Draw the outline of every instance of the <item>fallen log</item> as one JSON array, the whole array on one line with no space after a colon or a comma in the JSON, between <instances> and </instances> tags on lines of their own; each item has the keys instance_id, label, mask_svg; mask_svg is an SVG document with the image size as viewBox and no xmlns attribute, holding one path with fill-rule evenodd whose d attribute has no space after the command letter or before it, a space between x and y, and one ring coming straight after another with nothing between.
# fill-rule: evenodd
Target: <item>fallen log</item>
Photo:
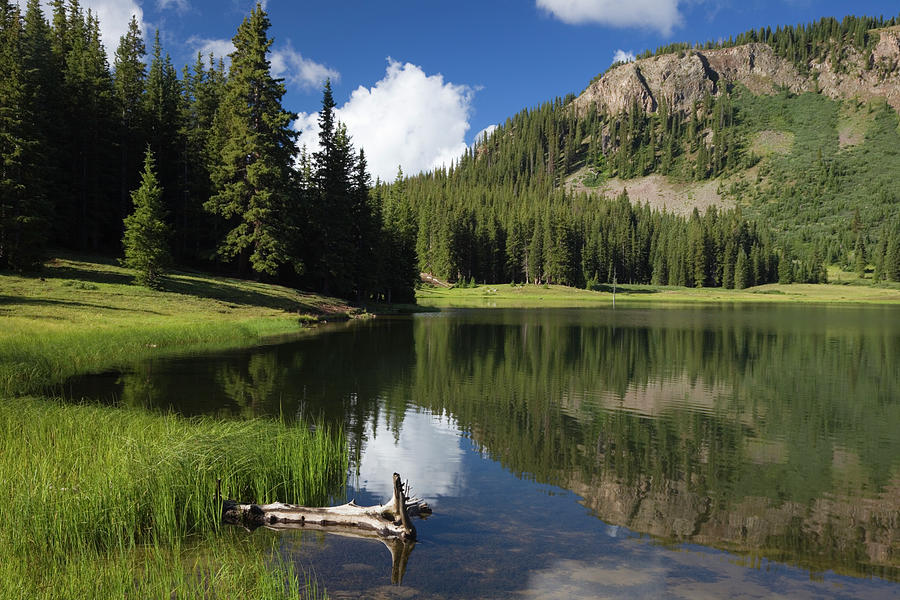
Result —
<instances>
[{"instance_id":1,"label":"fallen log","mask_svg":"<svg viewBox=\"0 0 900 600\"><path fill-rule=\"evenodd\" d=\"M387 504L363 507L352 501L344 505L329 507L307 507L276 502L262 505L241 503L230 500L223 501L222 516L224 523L242 525L250 530L262 526L272 529L303 528L319 529L357 537L368 537L386 540L415 541L417 533L410 517L430 515L432 510L421 500L407 497L399 474L393 473L393 497Z\"/></svg>"}]
</instances>

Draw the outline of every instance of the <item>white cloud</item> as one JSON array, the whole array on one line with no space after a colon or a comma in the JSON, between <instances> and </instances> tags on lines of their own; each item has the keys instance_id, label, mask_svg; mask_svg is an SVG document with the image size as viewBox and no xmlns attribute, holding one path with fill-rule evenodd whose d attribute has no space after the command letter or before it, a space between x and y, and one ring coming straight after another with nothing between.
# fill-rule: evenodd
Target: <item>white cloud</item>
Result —
<instances>
[{"instance_id":1,"label":"white cloud","mask_svg":"<svg viewBox=\"0 0 900 600\"><path fill-rule=\"evenodd\" d=\"M179 12L186 12L190 7L189 0L157 0L157 7L161 10L172 8Z\"/></svg>"},{"instance_id":2,"label":"white cloud","mask_svg":"<svg viewBox=\"0 0 900 600\"><path fill-rule=\"evenodd\" d=\"M617 49L614 54L612 62L614 63L621 62L633 62L636 58L634 52L630 51L627 52L621 49Z\"/></svg>"},{"instance_id":3,"label":"white cloud","mask_svg":"<svg viewBox=\"0 0 900 600\"><path fill-rule=\"evenodd\" d=\"M326 79L338 80L340 76L338 72L312 60L305 58L298 52L294 50L289 41L285 47L280 49L273 49L270 58L272 74L276 77L284 78L286 82L302 88L321 89Z\"/></svg>"},{"instance_id":4,"label":"white cloud","mask_svg":"<svg viewBox=\"0 0 900 600\"><path fill-rule=\"evenodd\" d=\"M228 39L222 39L202 38L197 36L193 36L186 41L187 45L205 56L212 53L216 59L225 58L235 50L232 40Z\"/></svg>"},{"instance_id":5,"label":"white cloud","mask_svg":"<svg viewBox=\"0 0 900 600\"><path fill-rule=\"evenodd\" d=\"M386 422L366 423L366 440L358 467L359 471L355 486L387 501L393 494L391 473L400 472L406 480L419 484L418 495L433 505L440 496L461 496L465 486L465 475L462 469L463 450L460 445L457 422L452 417L436 415L426 411L418 412L410 410L404 415L400 437L396 438Z\"/></svg>"},{"instance_id":6,"label":"white cloud","mask_svg":"<svg viewBox=\"0 0 900 600\"><path fill-rule=\"evenodd\" d=\"M677 5L685 0L631 0L624 2L617 0L536 0L536 5L565 23L571 24L597 23L617 27L638 27L655 29L668 36L674 27L682 24L682 16Z\"/></svg>"},{"instance_id":7,"label":"white cloud","mask_svg":"<svg viewBox=\"0 0 900 600\"><path fill-rule=\"evenodd\" d=\"M283 78L289 83L304 88L319 89L327 78L337 80L341 76L338 72L304 57L291 46L290 41L285 48L273 49L269 56L271 68L271 72L274 77ZM217 39L194 36L187 40L187 45L205 56L211 53L217 58L224 58L228 62L228 55L236 50L231 39Z\"/></svg>"},{"instance_id":8,"label":"white cloud","mask_svg":"<svg viewBox=\"0 0 900 600\"><path fill-rule=\"evenodd\" d=\"M146 38L146 26L143 20L143 9L133 0L82 0L81 4L86 10L90 9L98 16L101 30L101 37L111 62L121 37L126 34L132 17L135 16L142 31Z\"/></svg>"},{"instance_id":9,"label":"white cloud","mask_svg":"<svg viewBox=\"0 0 900 600\"><path fill-rule=\"evenodd\" d=\"M465 136L470 127L469 122L474 91L471 87L445 82L441 74L427 76L421 67L388 59L385 77L371 88L359 87L351 95L349 100L335 111L338 119L346 125L356 148L364 147L372 175L385 180L393 180L399 164L407 175L452 163L466 150ZM318 133L317 114L301 113L294 126L301 134L299 142L312 152L318 148Z\"/></svg>"},{"instance_id":10,"label":"white cloud","mask_svg":"<svg viewBox=\"0 0 900 600\"><path fill-rule=\"evenodd\" d=\"M478 132L474 138L474 142L478 142L482 141L487 138L496 130L498 126L496 124L492 124Z\"/></svg>"}]
</instances>

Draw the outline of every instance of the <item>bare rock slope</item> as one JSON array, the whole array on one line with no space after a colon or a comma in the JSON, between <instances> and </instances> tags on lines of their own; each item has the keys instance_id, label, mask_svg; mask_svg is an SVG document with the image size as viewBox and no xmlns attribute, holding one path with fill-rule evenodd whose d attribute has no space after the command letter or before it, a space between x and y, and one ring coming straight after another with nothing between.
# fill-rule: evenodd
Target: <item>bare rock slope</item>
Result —
<instances>
[{"instance_id":1,"label":"bare rock slope","mask_svg":"<svg viewBox=\"0 0 900 600\"><path fill-rule=\"evenodd\" d=\"M868 100L882 97L896 110L900 111L900 26L880 30L880 39L872 51L865 55L850 47L839 65L832 64L830 55L820 62L811 62L807 74L801 73L793 62L778 56L768 44L756 43L714 50L695 50L641 59L610 70L586 89L574 102L577 111L585 111L592 105L605 112L616 113L629 110L635 103L647 112L655 112L663 98L672 110L687 111L707 94L716 96L731 84L740 84L757 94L770 94L784 87L795 93L819 92L834 98Z\"/></svg>"}]
</instances>

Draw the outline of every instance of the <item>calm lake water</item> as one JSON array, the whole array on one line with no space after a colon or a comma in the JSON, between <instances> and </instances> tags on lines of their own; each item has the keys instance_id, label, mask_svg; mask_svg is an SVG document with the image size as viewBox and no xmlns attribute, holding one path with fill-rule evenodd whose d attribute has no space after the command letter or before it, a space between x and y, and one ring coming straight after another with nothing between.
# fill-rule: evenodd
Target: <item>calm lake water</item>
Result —
<instances>
[{"instance_id":1,"label":"calm lake water","mask_svg":"<svg viewBox=\"0 0 900 600\"><path fill-rule=\"evenodd\" d=\"M463 310L331 325L287 343L211 356L153 360L125 373L83 377L69 382L69 395L228 417L275 415L320 419L342 424L352 451L346 490L336 490L335 502L379 503L390 497L391 474L397 470L434 509L433 517L417 523L420 540L411 551L401 585L391 584L391 553L382 543L309 532L256 531L251 535L278 536L280 551L320 579L334 598L593 598L676 597L895 598L900 596L900 311L896 308L720 306L636 309Z\"/></svg>"}]
</instances>

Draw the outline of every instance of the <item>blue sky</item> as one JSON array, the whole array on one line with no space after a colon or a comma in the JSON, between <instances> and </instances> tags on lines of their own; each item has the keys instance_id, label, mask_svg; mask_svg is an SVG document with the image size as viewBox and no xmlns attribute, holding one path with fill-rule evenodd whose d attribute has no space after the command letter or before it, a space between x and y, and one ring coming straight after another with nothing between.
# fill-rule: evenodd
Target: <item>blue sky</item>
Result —
<instances>
[{"instance_id":1,"label":"blue sky","mask_svg":"<svg viewBox=\"0 0 900 600\"><path fill-rule=\"evenodd\" d=\"M315 143L314 114L320 107L322 78L331 77L339 113L357 144L365 146L374 174L391 178L399 163L408 174L452 159L481 132L523 109L568 93L579 93L596 74L609 66L617 52L636 53L675 41L702 41L718 39L760 26L806 22L825 16L864 15L897 15L900 7L896 2L858 0L854 3L804 0L349 0L340 1L268 0L264 4L272 23L273 67L287 82L286 108L301 115L296 125L306 143ZM98 11L108 52L113 51L133 12L143 24L147 41L159 27L165 49L179 66L192 61L199 49L224 52L243 17L256 5L254 0L81 0L82 6Z\"/></svg>"}]
</instances>

